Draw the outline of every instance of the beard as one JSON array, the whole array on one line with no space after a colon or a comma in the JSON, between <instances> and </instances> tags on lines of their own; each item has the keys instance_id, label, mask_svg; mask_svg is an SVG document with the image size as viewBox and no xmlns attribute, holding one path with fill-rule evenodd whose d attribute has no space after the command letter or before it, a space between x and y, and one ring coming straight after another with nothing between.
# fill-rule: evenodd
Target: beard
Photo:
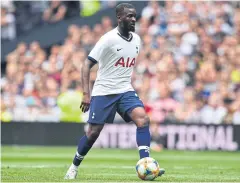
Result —
<instances>
[{"instance_id":1,"label":"beard","mask_svg":"<svg viewBox=\"0 0 240 183\"><path fill-rule=\"evenodd\" d=\"M123 23L122 21L122 26L125 31L131 32L135 32L135 24L134 26L130 25L132 24L126 21L124 21Z\"/></svg>"},{"instance_id":2,"label":"beard","mask_svg":"<svg viewBox=\"0 0 240 183\"><path fill-rule=\"evenodd\" d=\"M134 32L135 32L135 26L133 26L129 25L129 31Z\"/></svg>"}]
</instances>

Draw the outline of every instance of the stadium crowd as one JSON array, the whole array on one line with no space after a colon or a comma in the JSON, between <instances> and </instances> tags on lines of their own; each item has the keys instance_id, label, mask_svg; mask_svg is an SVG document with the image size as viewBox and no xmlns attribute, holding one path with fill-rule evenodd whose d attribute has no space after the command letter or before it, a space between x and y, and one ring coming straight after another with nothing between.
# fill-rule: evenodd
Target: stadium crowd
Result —
<instances>
[{"instance_id":1,"label":"stadium crowd","mask_svg":"<svg viewBox=\"0 0 240 183\"><path fill-rule=\"evenodd\" d=\"M152 123L173 122L216 124L227 123L240 124L240 8L228 2L177 2L167 1L163 7L157 1L150 1L143 10L136 26L136 31L142 39L142 47L133 76L132 82L140 97L143 101ZM59 121L61 117L61 112L66 107L59 104L59 95L64 92L73 91L81 92L81 67L88 54L99 38L106 32L114 28L114 24L109 17L103 17L101 24L96 24L92 30L87 25L80 27L71 24L68 29L68 35L62 45L52 45L49 54L34 40L29 46L21 42L14 51L7 56L6 75L1 78L1 103L1 110L7 119L26 121ZM97 65L91 71L91 83L93 84L96 77ZM67 100L68 108L71 108L72 103Z\"/></svg>"},{"instance_id":2,"label":"stadium crowd","mask_svg":"<svg viewBox=\"0 0 240 183\"><path fill-rule=\"evenodd\" d=\"M5 0L1 2L1 27L2 31L1 40L12 40L18 36L27 33L27 32L45 25L55 23L76 16L84 17L93 15L98 11L106 8L115 6L116 1L104 1L100 0L90 1L61 1L57 0L43 1L21 1ZM88 11L90 6L91 10L92 11Z\"/></svg>"}]
</instances>

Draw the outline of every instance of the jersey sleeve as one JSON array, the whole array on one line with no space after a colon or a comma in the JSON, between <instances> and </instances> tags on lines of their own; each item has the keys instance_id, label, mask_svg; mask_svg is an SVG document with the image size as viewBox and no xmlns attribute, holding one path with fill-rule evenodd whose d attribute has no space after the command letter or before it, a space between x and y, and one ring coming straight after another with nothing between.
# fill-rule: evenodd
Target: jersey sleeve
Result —
<instances>
[{"instance_id":1,"label":"jersey sleeve","mask_svg":"<svg viewBox=\"0 0 240 183\"><path fill-rule=\"evenodd\" d=\"M108 38L107 40L106 36L102 36L91 51L88 56L88 59L95 63L100 62L102 58L104 58L105 55L107 51L107 47L109 43L108 42Z\"/></svg>"},{"instance_id":2,"label":"jersey sleeve","mask_svg":"<svg viewBox=\"0 0 240 183\"><path fill-rule=\"evenodd\" d=\"M143 44L141 39L139 35L136 34L138 47L138 51L141 52L141 51Z\"/></svg>"},{"instance_id":3,"label":"jersey sleeve","mask_svg":"<svg viewBox=\"0 0 240 183\"><path fill-rule=\"evenodd\" d=\"M143 46L143 43L140 37L139 38L139 48L140 46L139 50L140 52Z\"/></svg>"}]
</instances>

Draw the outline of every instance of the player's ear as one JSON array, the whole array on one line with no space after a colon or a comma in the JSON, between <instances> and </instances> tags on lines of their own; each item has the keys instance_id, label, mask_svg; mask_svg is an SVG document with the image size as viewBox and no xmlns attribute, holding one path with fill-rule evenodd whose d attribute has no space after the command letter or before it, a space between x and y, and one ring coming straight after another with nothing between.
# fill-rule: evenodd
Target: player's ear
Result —
<instances>
[{"instance_id":1,"label":"player's ear","mask_svg":"<svg viewBox=\"0 0 240 183\"><path fill-rule=\"evenodd\" d=\"M117 20L120 21L121 19L121 15L119 14L117 14Z\"/></svg>"}]
</instances>

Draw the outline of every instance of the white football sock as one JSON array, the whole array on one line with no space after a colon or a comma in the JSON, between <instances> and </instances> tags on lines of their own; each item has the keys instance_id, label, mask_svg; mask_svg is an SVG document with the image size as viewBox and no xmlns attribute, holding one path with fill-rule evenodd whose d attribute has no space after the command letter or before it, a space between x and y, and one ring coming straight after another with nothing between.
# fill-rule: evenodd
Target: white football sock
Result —
<instances>
[{"instance_id":1,"label":"white football sock","mask_svg":"<svg viewBox=\"0 0 240 183\"><path fill-rule=\"evenodd\" d=\"M70 169L72 169L77 170L78 168L78 166L77 166L72 163L70 167Z\"/></svg>"}]
</instances>

